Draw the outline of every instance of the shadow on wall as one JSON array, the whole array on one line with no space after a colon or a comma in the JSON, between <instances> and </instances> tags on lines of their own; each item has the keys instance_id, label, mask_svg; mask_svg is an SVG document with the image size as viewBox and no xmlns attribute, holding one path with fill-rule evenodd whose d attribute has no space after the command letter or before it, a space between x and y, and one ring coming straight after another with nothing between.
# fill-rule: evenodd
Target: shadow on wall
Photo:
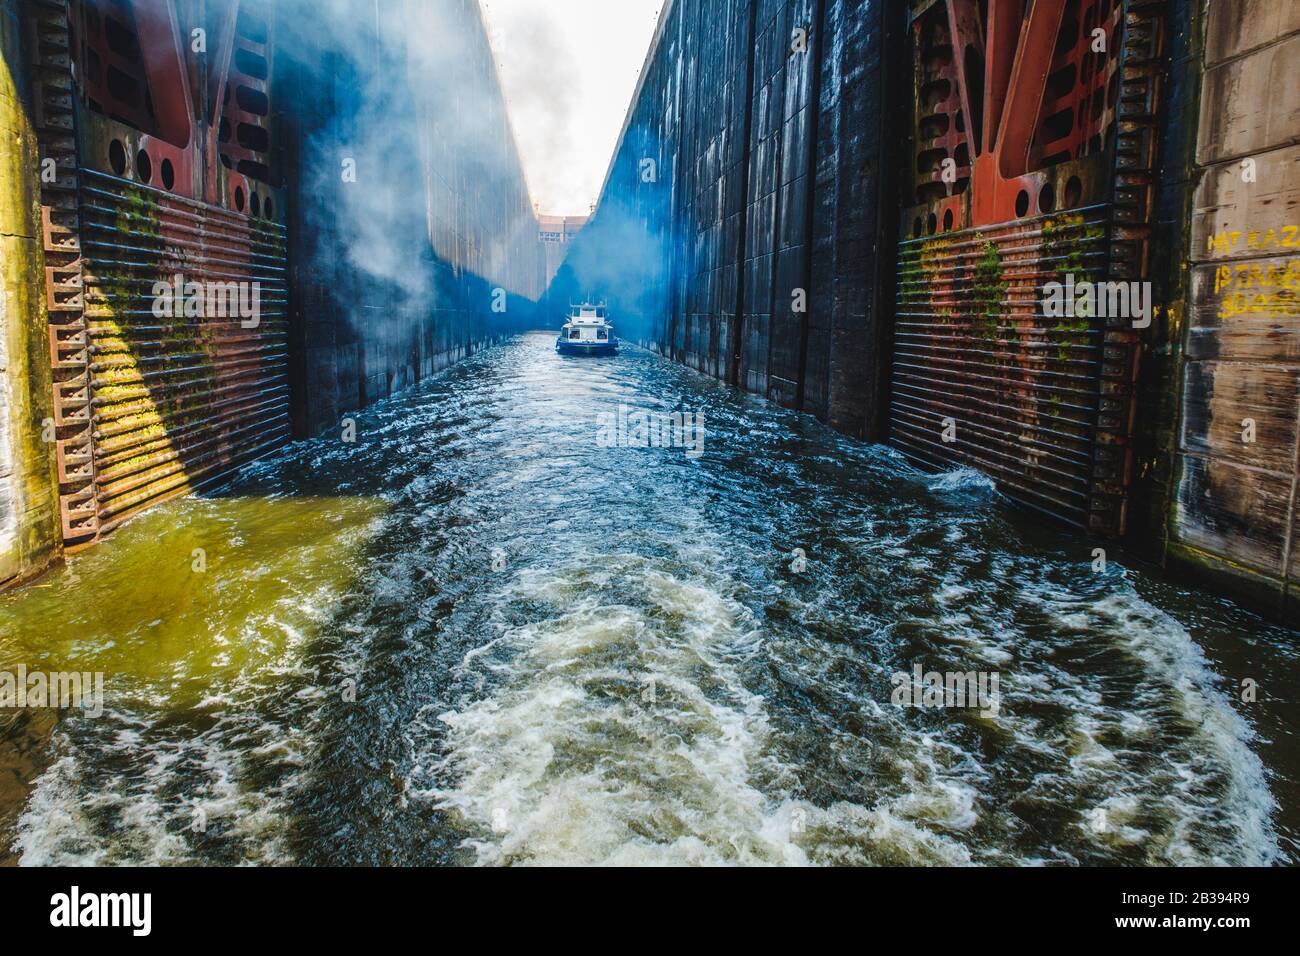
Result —
<instances>
[{"instance_id":1,"label":"shadow on wall","mask_svg":"<svg viewBox=\"0 0 1300 956\"><path fill-rule=\"evenodd\" d=\"M671 181L671 173L649 131L640 128L627 131L624 142L641 144L638 148L624 149L615 160L616 166L626 166L639 156L637 167L611 173L611 180L634 183L633 189L607 189L592 219L571 244L568 255L547 290L542 304L545 327L559 327L571 301L606 301L620 338L655 348L655 328L663 326L664 316L670 307L671 270L673 243L668 227L670 190L662 187Z\"/></svg>"},{"instance_id":2,"label":"shadow on wall","mask_svg":"<svg viewBox=\"0 0 1300 956\"><path fill-rule=\"evenodd\" d=\"M253 194L246 215L244 196L236 190L233 210L195 202L152 185L149 174L110 161L112 175L102 168L101 141L82 123L80 225L88 264L85 303L95 350L89 368L96 412L91 520L78 535L89 539L166 497L225 482L234 466L279 447L293 433L313 435L347 412L404 388L506 333L514 319L524 326L536 295L537 233L477 6L464 1L389 4L381 21L368 1L338 0L322 5L293 2L261 7L277 19L252 28L240 9L241 36L260 38L263 54L245 68L272 82L275 114L269 126L265 184L286 183L287 201L274 204L287 217L287 230ZM262 314L248 327L226 315L159 307L156 285L177 275L260 282ZM148 73L155 101L175 92L174 79ZM162 42L138 32L135 47ZM80 89L95 113L92 87ZM242 104L243 86L225 100Z\"/></svg>"},{"instance_id":3,"label":"shadow on wall","mask_svg":"<svg viewBox=\"0 0 1300 956\"><path fill-rule=\"evenodd\" d=\"M283 9L277 101L285 104L283 176L296 193L290 198L291 376L295 436L313 435L333 425L340 415L404 388L506 334L532 326L542 281L542 254L536 222L478 5L468 0L399 0L379 8L367 0L294 0Z\"/></svg>"},{"instance_id":4,"label":"shadow on wall","mask_svg":"<svg viewBox=\"0 0 1300 956\"><path fill-rule=\"evenodd\" d=\"M704 0L666 3L592 220L575 242L567 268L551 290L560 301L574 289L608 299L619 332L689 367L814 416L846 434L876 440L884 437L889 363L882 360L891 337L896 168L884 146L906 97L896 90L912 73L903 54L908 5L885 0Z\"/></svg>"}]
</instances>

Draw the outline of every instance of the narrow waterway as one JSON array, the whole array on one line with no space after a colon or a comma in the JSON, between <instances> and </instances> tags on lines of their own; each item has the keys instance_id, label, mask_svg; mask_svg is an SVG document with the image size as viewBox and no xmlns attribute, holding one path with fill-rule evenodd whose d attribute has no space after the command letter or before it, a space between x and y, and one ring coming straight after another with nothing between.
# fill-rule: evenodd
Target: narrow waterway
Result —
<instances>
[{"instance_id":1,"label":"narrow waterway","mask_svg":"<svg viewBox=\"0 0 1300 956\"><path fill-rule=\"evenodd\" d=\"M355 442L333 435L289 447L214 496L178 500L145 515L34 587L0 597L0 670L104 672L104 714L0 711L0 859L24 863L375 863L1256 864L1297 860L1297 635L1113 558L1095 573L1090 542L1046 528L1005 503L976 474L921 474L888 449L868 446L638 350L601 360L561 359L541 332L481 353L412 392L355 415ZM997 708L898 706L892 675L921 670L998 675ZM604 425L618 409L704 414L702 455L680 448L611 447ZM1241 701L1242 679L1258 682L1258 701Z\"/></svg>"}]
</instances>

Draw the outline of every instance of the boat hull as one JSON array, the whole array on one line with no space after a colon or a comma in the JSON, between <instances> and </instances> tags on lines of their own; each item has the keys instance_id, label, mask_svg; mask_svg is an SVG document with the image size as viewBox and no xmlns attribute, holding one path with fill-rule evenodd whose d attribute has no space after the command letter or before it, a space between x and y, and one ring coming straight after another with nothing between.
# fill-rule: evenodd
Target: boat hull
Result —
<instances>
[{"instance_id":1,"label":"boat hull","mask_svg":"<svg viewBox=\"0 0 1300 956\"><path fill-rule=\"evenodd\" d=\"M614 339L607 342L584 342L568 340L561 338L556 341L556 351L562 355L589 355L596 356L616 354L618 347L618 340Z\"/></svg>"}]
</instances>

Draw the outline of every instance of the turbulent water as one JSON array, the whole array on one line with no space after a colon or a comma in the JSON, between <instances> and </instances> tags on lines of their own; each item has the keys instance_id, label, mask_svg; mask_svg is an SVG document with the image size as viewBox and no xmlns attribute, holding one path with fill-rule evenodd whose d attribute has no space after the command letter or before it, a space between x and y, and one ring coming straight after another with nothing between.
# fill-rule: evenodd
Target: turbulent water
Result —
<instances>
[{"instance_id":1,"label":"turbulent water","mask_svg":"<svg viewBox=\"0 0 1300 956\"><path fill-rule=\"evenodd\" d=\"M0 669L103 671L105 714L0 711L0 853L19 863L213 863L1260 864L1297 859L1296 635L1125 563L1118 554L1095 573L1090 542L1045 528L1003 502L977 474L923 475L886 448L865 446L639 350L601 361L559 358L541 333L481 353L414 391L355 415L355 442L334 435L288 447L216 495L175 501L139 519L38 585L0 599ZM998 675L997 707L906 707L893 702L897 673L921 670ZM625 410L704 415L703 447L631 447L607 426ZM1241 701L1242 680L1258 682L1258 701Z\"/></svg>"}]
</instances>

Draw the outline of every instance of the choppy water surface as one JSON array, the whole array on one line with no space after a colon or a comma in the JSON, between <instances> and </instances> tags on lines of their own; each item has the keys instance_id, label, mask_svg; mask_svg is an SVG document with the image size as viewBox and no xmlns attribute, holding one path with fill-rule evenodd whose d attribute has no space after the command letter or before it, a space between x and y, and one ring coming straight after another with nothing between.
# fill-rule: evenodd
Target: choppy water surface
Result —
<instances>
[{"instance_id":1,"label":"choppy water surface","mask_svg":"<svg viewBox=\"0 0 1300 956\"><path fill-rule=\"evenodd\" d=\"M246 472L221 495L171 502L33 587L0 599L0 667L105 672L105 716L0 715L0 844L22 863L982 863L1272 863L1297 859L1296 634L1113 560L1104 575L1092 572L1091 543L1043 528L1002 502L975 474L922 475L889 450L851 442L814 423L633 349L612 360L563 359L539 333L478 355L416 391L359 414L354 445L330 437L296 445ZM996 671L1002 692L998 714L895 706L890 676L920 663L925 671ZM619 407L705 413L705 451L602 447L597 419ZM1259 702L1239 701L1241 679L1259 681Z\"/></svg>"}]
</instances>

